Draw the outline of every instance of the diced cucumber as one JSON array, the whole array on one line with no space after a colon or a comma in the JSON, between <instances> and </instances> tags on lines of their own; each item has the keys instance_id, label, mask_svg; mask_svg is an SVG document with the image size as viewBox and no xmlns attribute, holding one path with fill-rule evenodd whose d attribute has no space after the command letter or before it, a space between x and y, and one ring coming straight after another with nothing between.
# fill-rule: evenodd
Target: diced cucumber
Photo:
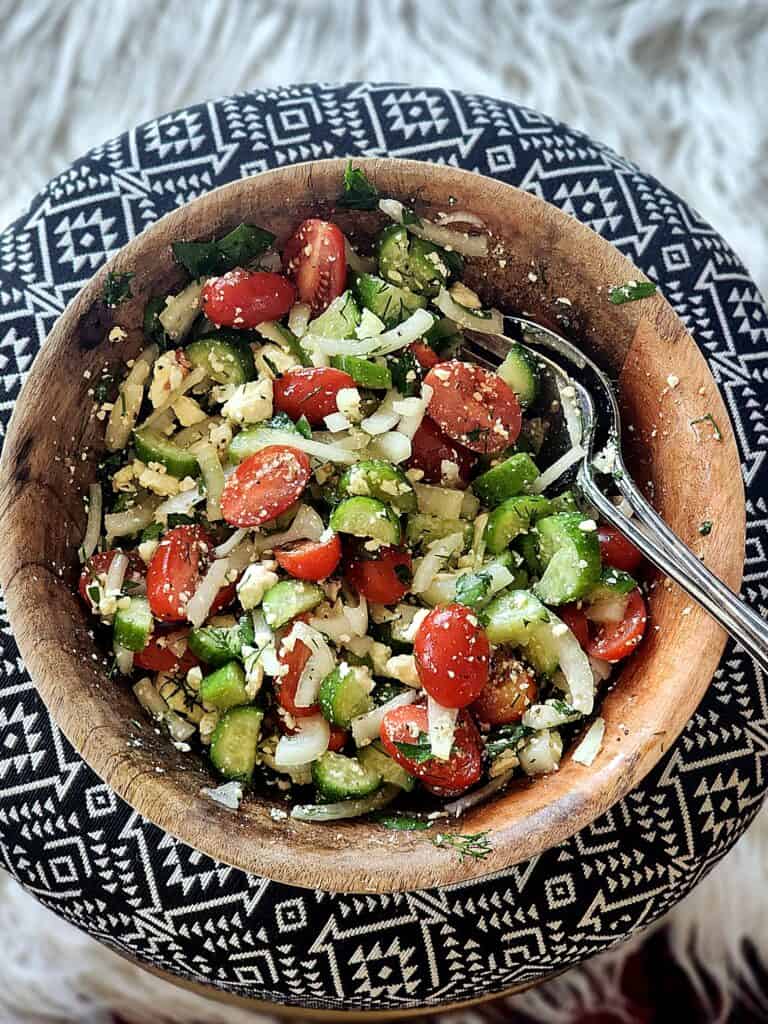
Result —
<instances>
[{"instance_id":1,"label":"diced cucumber","mask_svg":"<svg viewBox=\"0 0 768 1024\"><path fill-rule=\"evenodd\" d=\"M358 759L329 751L326 751L319 759L312 764L312 778L319 792L327 800L337 800L364 797L378 789L382 781L382 777L377 771L363 766Z\"/></svg>"},{"instance_id":2,"label":"diced cucumber","mask_svg":"<svg viewBox=\"0 0 768 1024\"><path fill-rule=\"evenodd\" d=\"M379 272L384 279L398 286L410 287L409 274L409 236L406 228L397 224L391 224L382 230L376 241Z\"/></svg>"},{"instance_id":3,"label":"diced cucumber","mask_svg":"<svg viewBox=\"0 0 768 1024\"><path fill-rule=\"evenodd\" d=\"M358 386L375 390L389 390L392 386L392 376L388 366L361 357L350 355L340 355L331 357L331 365L336 368L348 373Z\"/></svg>"},{"instance_id":4,"label":"diced cucumber","mask_svg":"<svg viewBox=\"0 0 768 1024\"><path fill-rule=\"evenodd\" d=\"M483 612L482 617L490 643L507 643L517 646L524 645L529 639L531 623L549 621L549 612L535 595L526 590L508 590L499 594Z\"/></svg>"},{"instance_id":5,"label":"diced cucumber","mask_svg":"<svg viewBox=\"0 0 768 1024\"><path fill-rule=\"evenodd\" d=\"M550 513L551 507L549 500L541 496L531 495L525 495L509 498L493 509L489 515L484 534L485 543L489 552L497 554L504 550L519 535L528 531L532 522Z\"/></svg>"},{"instance_id":6,"label":"diced cucumber","mask_svg":"<svg viewBox=\"0 0 768 1024\"><path fill-rule=\"evenodd\" d=\"M628 573L611 567L604 567L597 583L589 590L584 599L587 603L592 604L619 597L624 597L638 587L637 581Z\"/></svg>"},{"instance_id":7,"label":"diced cucumber","mask_svg":"<svg viewBox=\"0 0 768 1024\"><path fill-rule=\"evenodd\" d=\"M568 490L551 499L551 509L552 513L573 512L578 512L579 510L575 497L572 491Z\"/></svg>"},{"instance_id":8,"label":"diced cucumber","mask_svg":"<svg viewBox=\"0 0 768 1024\"><path fill-rule=\"evenodd\" d=\"M325 311L309 323L308 330L309 334L327 338L342 339L353 338L355 334L355 328L360 324L360 310L353 294L346 290L343 294L334 299Z\"/></svg>"},{"instance_id":9,"label":"diced cucumber","mask_svg":"<svg viewBox=\"0 0 768 1024\"><path fill-rule=\"evenodd\" d=\"M432 242L410 236L406 228L400 225L390 225L381 232L378 241L378 252L379 272L385 280L399 287L406 288L413 292L433 297L448 280L450 270L444 258L444 251Z\"/></svg>"},{"instance_id":10,"label":"diced cucumber","mask_svg":"<svg viewBox=\"0 0 768 1024\"><path fill-rule=\"evenodd\" d=\"M472 541L473 531L473 524L463 519L451 519L420 513L408 515L406 525L406 539L411 546L425 548L433 541L444 538L456 533L462 534L464 538L464 549L468 548Z\"/></svg>"},{"instance_id":11,"label":"diced cucumber","mask_svg":"<svg viewBox=\"0 0 768 1024\"><path fill-rule=\"evenodd\" d=\"M387 703L395 697L409 690L410 688L393 680L381 680L377 681L372 694L375 706L380 706Z\"/></svg>"},{"instance_id":12,"label":"diced cucumber","mask_svg":"<svg viewBox=\"0 0 768 1024\"><path fill-rule=\"evenodd\" d=\"M538 548L538 539L535 533L531 532L527 532L518 536L515 541L515 546L522 556L524 562L528 572L535 576L540 576L543 570L539 557Z\"/></svg>"},{"instance_id":13,"label":"diced cucumber","mask_svg":"<svg viewBox=\"0 0 768 1024\"><path fill-rule=\"evenodd\" d=\"M444 318L436 320L424 336L424 341L439 355L446 357L454 350L460 346L463 340L463 334L454 321Z\"/></svg>"},{"instance_id":14,"label":"diced cucumber","mask_svg":"<svg viewBox=\"0 0 768 1024\"><path fill-rule=\"evenodd\" d=\"M194 341L183 350L187 358L194 367L202 367L210 378L220 384L240 385L255 377L253 357L247 346L238 346L230 342L214 337L207 337Z\"/></svg>"},{"instance_id":15,"label":"diced cucumber","mask_svg":"<svg viewBox=\"0 0 768 1024\"><path fill-rule=\"evenodd\" d=\"M400 513L408 513L415 512L417 507L417 498L413 487L401 469L381 459L362 461L348 468L341 476L338 487L339 497L352 496L363 496L376 498L391 505Z\"/></svg>"},{"instance_id":16,"label":"diced cucumber","mask_svg":"<svg viewBox=\"0 0 768 1024\"><path fill-rule=\"evenodd\" d=\"M581 530L580 525L584 520L580 513L561 513L539 519L537 524L540 559L545 572L534 588L536 595L546 604L557 605L576 600L584 596L599 580L601 568L599 543L596 532Z\"/></svg>"},{"instance_id":17,"label":"diced cucumber","mask_svg":"<svg viewBox=\"0 0 768 1024\"><path fill-rule=\"evenodd\" d=\"M251 701L245 687L245 676L242 668L238 662L231 660L202 679L200 689L200 696L205 706L225 711L233 707L247 704Z\"/></svg>"},{"instance_id":18,"label":"diced cucumber","mask_svg":"<svg viewBox=\"0 0 768 1024\"><path fill-rule=\"evenodd\" d=\"M334 531L364 538L371 538L387 545L398 545L401 539L401 526L397 514L391 506L376 498L360 496L344 499L334 510L330 519L330 528Z\"/></svg>"},{"instance_id":19,"label":"diced cucumber","mask_svg":"<svg viewBox=\"0 0 768 1024\"><path fill-rule=\"evenodd\" d=\"M528 453L516 453L476 478L472 485L472 490L486 506L494 506L511 497L519 495L541 474Z\"/></svg>"},{"instance_id":20,"label":"diced cucumber","mask_svg":"<svg viewBox=\"0 0 768 1024\"><path fill-rule=\"evenodd\" d=\"M187 639L189 650L202 661L213 666L220 666L235 658L239 657L242 647L243 639L239 625L228 628L212 626L193 627Z\"/></svg>"},{"instance_id":21,"label":"diced cucumber","mask_svg":"<svg viewBox=\"0 0 768 1024\"><path fill-rule=\"evenodd\" d=\"M180 479L189 476L193 477L199 475L199 467L196 457L187 450L181 448L172 441L150 427L146 427L134 432L134 444L137 455L141 461L148 464L154 462L163 465L169 474Z\"/></svg>"},{"instance_id":22,"label":"diced cucumber","mask_svg":"<svg viewBox=\"0 0 768 1024\"><path fill-rule=\"evenodd\" d=\"M497 371L499 377L507 383L517 396L522 408L526 410L535 400L539 391L540 373L534 356L517 343L513 344Z\"/></svg>"},{"instance_id":23,"label":"diced cucumber","mask_svg":"<svg viewBox=\"0 0 768 1024\"><path fill-rule=\"evenodd\" d=\"M559 666L559 654L557 645L552 642L552 627L550 623L532 623L528 636L524 644L525 656L535 670L537 674L551 677Z\"/></svg>"},{"instance_id":24,"label":"diced cucumber","mask_svg":"<svg viewBox=\"0 0 768 1024\"><path fill-rule=\"evenodd\" d=\"M455 600L476 610L482 608L490 602L496 593L509 587L520 589L527 583L527 574L520 567L521 557L516 553L506 551L474 572L461 574L456 581Z\"/></svg>"},{"instance_id":25,"label":"diced cucumber","mask_svg":"<svg viewBox=\"0 0 768 1024\"><path fill-rule=\"evenodd\" d=\"M384 323L387 328L393 327L405 320L418 308L424 308L427 304L426 298L415 294L407 289L401 288L373 275L361 274L355 280L355 290L362 305L378 316Z\"/></svg>"},{"instance_id":26,"label":"diced cucumber","mask_svg":"<svg viewBox=\"0 0 768 1024\"><path fill-rule=\"evenodd\" d=\"M247 782L251 780L256 760L258 743L264 711L253 706L233 707L224 713L220 719L212 736L210 750L211 761L220 774L227 778Z\"/></svg>"},{"instance_id":27,"label":"diced cucumber","mask_svg":"<svg viewBox=\"0 0 768 1024\"><path fill-rule=\"evenodd\" d=\"M384 783L393 784L408 792L413 790L415 783L414 778L410 775L387 754L379 742L376 741L360 749L357 756L363 767L379 774Z\"/></svg>"},{"instance_id":28,"label":"diced cucumber","mask_svg":"<svg viewBox=\"0 0 768 1024\"><path fill-rule=\"evenodd\" d=\"M321 587L316 584L298 580L283 580L269 589L263 597L262 608L266 622L273 629L278 628L299 615L312 609L324 600L325 594Z\"/></svg>"},{"instance_id":29,"label":"diced cucumber","mask_svg":"<svg viewBox=\"0 0 768 1024\"><path fill-rule=\"evenodd\" d=\"M330 723L346 729L354 718L373 709L373 701L370 695L373 685L370 673L361 667L342 663L323 679L319 692L319 701L321 712Z\"/></svg>"},{"instance_id":30,"label":"diced cucumber","mask_svg":"<svg viewBox=\"0 0 768 1024\"><path fill-rule=\"evenodd\" d=\"M153 619L147 598L141 596L129 598L131 604L126 608L118 608L115 614L113 626L115 643L128 650L136 652L143 650L147 645L153 629Z\"/></svg>"}]
</instances>

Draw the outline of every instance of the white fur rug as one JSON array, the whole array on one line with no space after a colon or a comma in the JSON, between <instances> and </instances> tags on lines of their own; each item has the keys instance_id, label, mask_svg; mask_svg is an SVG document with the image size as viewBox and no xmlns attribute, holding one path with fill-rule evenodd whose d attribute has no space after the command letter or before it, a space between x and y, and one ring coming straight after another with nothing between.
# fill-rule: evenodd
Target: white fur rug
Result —
<instances>
[{"instance_id":1,"label":"white fur rug","mask_svg":"<svg viewBox=\"0 0 768 1024\"><path fill-rule=\"evenodd\" d=\"M0 226L12 220L48 178L90 147L135 124L182 105L249 88L301 81L368 79L433 84L513 98L562 119L605 141L677 190L726 236L766 290L768 286L768 124L764 108L768 87L768 3L764 0L463 0L327 0L110 0L0 0ZM205 1002L137 970L53 916L7 879L0 882L0 932L5 938L0 968L0 1024L101 1024L116 1009L127 1022L244 1022L255 1017ZM752 988L740 946L747 935L768 964L768 817L765 811L731 854L668 919L675 957L697 981L704 963L721 996L710 1020L725 1019L735 987ZM551 1024L567 1024L582 1008L618 1007L617 980L626 947L510 1003ZM452 1020L477 1020L470 1011Z\"/></svg>"}]
</instances>

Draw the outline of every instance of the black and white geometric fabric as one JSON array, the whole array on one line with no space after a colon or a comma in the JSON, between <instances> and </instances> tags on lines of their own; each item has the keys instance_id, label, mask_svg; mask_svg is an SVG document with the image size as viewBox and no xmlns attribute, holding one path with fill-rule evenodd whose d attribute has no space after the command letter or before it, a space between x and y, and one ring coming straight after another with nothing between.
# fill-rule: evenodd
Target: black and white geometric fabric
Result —
<instances>
[{"instance_id":1,"label":"black and white geometric fabric","mask_svg":"<svg viewBox=\"0 0 768 1024\"><path fill-rule=\"evenodd\" d=\"M52 722L26 673L3 615L0 673L0 852L6 869L49 908L110 946L174 974L246 996L308 1007L378 1009L449 1003L495 992L567 967L620 942L678 902L730 848L754 816L763 798L768 747L768 697L764 675L731 642L707 695L679 740L639 788L591 826L536 859L472 883L393 895L343 895L293 888L225 866L164 834L111 792L77 755ZM744 593L765 612L768 601L768 418L768 313L754 282L726 243L681 199L604 146L534 111L494 99L435 89L373 84L311 85L248 93L168 114L102 145L52 180L23 216L0 236L0 417L5 425L29 364L61 311L98 266L150 222L221 183L294 162L334 156L392 155L445 163L477 171L529 190L593 227L657 281L709 360L735 425L747 488L748 541Z\"/></svg>"}]
</instances>

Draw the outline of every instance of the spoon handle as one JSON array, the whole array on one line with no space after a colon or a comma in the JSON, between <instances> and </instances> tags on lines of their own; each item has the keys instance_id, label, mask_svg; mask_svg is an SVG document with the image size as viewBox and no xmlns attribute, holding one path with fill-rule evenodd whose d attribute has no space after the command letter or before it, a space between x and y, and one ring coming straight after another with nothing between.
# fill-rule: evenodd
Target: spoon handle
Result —
<instances>
[{"instance_id":1,"label":"spoon handle","mask_svg":"<svg viewBox=\"0 0 768 1024\"><path fill-rule=\"evenodd\" d=\"M764 671L768 671L768 623L729 589L723 582L704 566L698 557L678 538L641 494L627 474L617 481L617 486L634 513L633 517L627 516L604 495L589 472L582 467L580 483L585 495L607 521L618 529L641 551L644 556L678 584L695 600L751 655Z\"/></svg>"}]
</instances>

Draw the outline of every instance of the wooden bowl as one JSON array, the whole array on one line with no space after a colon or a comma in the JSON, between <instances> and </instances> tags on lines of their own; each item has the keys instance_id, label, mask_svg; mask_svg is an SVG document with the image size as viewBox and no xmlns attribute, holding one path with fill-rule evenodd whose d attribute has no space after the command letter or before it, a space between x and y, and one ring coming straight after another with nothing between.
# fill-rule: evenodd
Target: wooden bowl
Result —
<instances>
[{"instance_id":1,"label":"wooden bowl","mask_svg":"<svg viewBox=\"0 0 768 1024\"><path fill-rule=\"evenodd\" d=\"M703 696L723 650L725 634L679 590L660 581L650 593L651 629L602 702L607 731L602 751L590 769L565 757L558 773L532 782L521 781L450 828L463 833L490 832L491 851L485 859L461 861L453 850L435 848L428 833L391 832L364 822L319 825L271 820L268 802L253 797L234 815L199 794L212 777L203 759L178 753L143 717L128 686L107 679L84 609L72 590L78 575L77 549L84 530L83 498L103 446L103 425L90 415L89 388L105 363L116 368L142 348L141 319L146 299L176 287L183 279L170 254L172 240L218 236L245 220L274 230L281 244L303 217L329 215L340 185L344 162L332 159L268 172L220 188L163 218L131 242L84 287L57 322L34 365L16 405L0 465L0 505L4 535L0 568L10 619L22 656L52 715L81 756L129 804L171 834L222 861L282 882L334 891L398 891L445 885L496 871L540 853L590 823L635 786L671 745ZM490 256L469 264L466 277L488 303L556 321L617 375L630 433L626 437L630 465L636 479L652 488L658 510L675 531L734 589L740 584L744 547L745 509L738 454L728 417L706 362L663 296L618 306L608 303L607 287L644 276L612 246L576 220L528 193L471 173L418 162L374 159L360 162L383 193L417 205L419 212L464 208L480 216L493 234ZM107 270L133 272L133 298L112 313L101 300ZM383 223L381 215L340 212L334 218L363 248ZM113 345L105 338L113 319L126 329L128 339ZM719 442L707 427L690 422L710 412L723 433ZM697 529L708 518L725 526L702 538ZM667 387L671 373L680 379L678 388Z\"/></svg>"}]
</instances>

